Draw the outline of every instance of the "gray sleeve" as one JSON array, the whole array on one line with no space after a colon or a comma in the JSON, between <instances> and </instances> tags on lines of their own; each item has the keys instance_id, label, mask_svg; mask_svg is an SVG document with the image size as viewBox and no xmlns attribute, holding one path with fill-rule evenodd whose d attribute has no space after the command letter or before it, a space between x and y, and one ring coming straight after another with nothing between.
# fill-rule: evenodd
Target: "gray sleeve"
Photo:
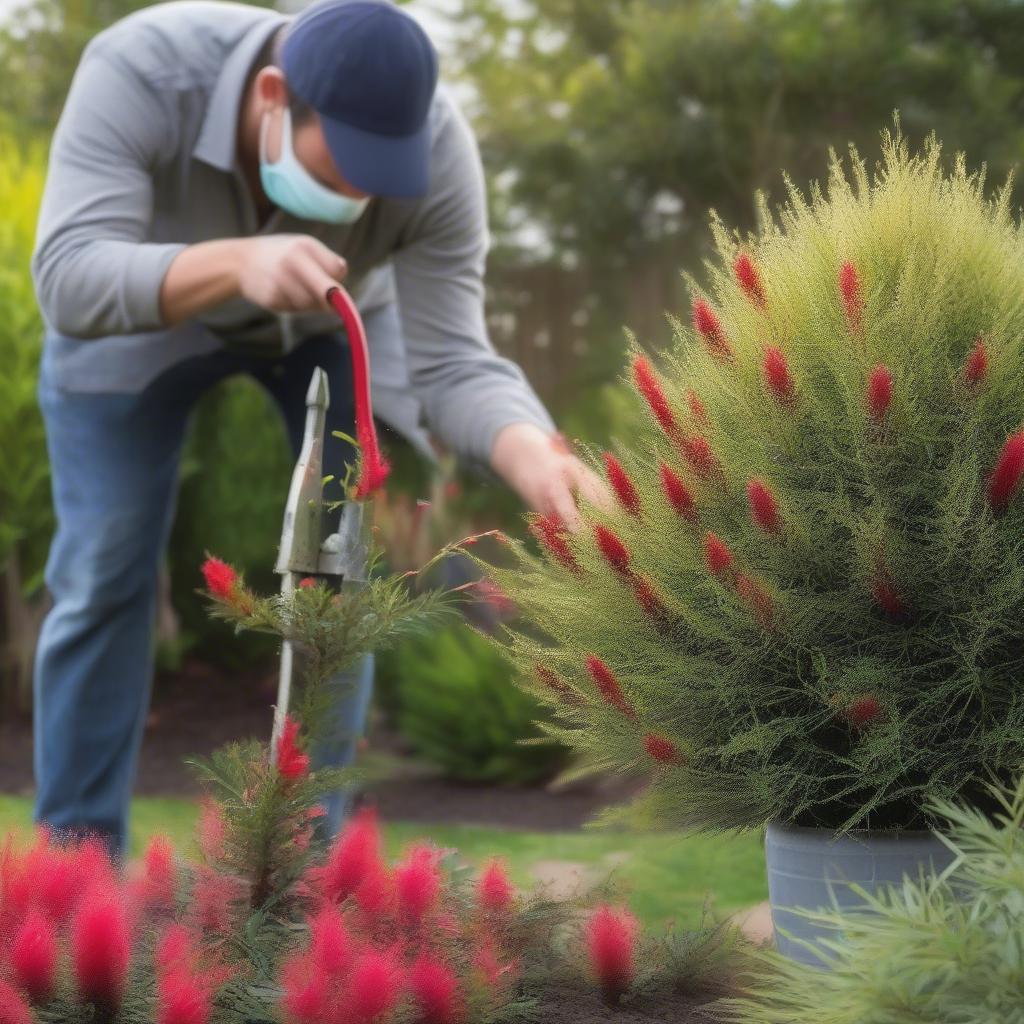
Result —
<instances>
[{"instance_id":1,"label":"gray sleeve","mask_svg":"<svg viewBox=\"0 0 1024 1024\"><path fill-rule=\"evenodd\" d=\"M153 171L166 154L173 151L176 126L157 92L117 58L87 53L77 71L52 142L49 165L32 262L37 297L46 322L59 333L82 339L147 331L160 328L159 291L168 266L185 245L146 243L153 207Z\"/></svg>"},{"instance_id":2,"label":"gray sleeve","mask_svg":"<svg viewBox=\"0 0 1024 1024\"><path fill-rule=\"evenodd\" d=\"M452 451L487 466L495 437L503 427L516 422L534 423L549 432L555 429L550 416L516 364L498 355L489 340L484 317L484 269L488 239L485 189L480 159L470 128L453 106L434 149L431 193L414 216L406 240L393 259L411 385L420 400L429 426Z\"/></svg>"}]
</instances>

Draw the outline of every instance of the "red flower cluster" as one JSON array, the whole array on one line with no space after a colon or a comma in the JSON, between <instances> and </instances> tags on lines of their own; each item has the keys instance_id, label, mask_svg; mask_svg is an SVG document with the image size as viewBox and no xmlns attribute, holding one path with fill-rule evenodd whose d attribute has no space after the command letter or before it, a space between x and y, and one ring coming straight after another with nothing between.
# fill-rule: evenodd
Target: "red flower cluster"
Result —
<instances>
[{"instance_id":1,"label":"red flower cluster","mask_svg":"<svg viewBox=\"0 0 1024 1024\"><path fill-rule=\"evenodd\" d=\"M908 610L906 604L893 585L887 572L882 567L876 575L872 585L872 595L878 606L891 618L895 620L901 620L905 618Z\"/></svg>"},{"instance_id":2,"label":"red flower cluster","mask_svg":"<svg viewBox=\"0 0 1024 1024\"><path fill-rule=\"evenodd\" d=\"M767 534L776 535L782 533L782 522L776 499L769 488L762 480L753 479L747 483L747 494L750 507L751 518L756 526Z\"/></svg>"},{"instance_id":3,"label":"red flower cluster","mask_svg":"<svg viewBox=\"0 0 1024 1024\"><path fill-rule=\"evenodd\" d=\"M762 370L766 386L769 392L777 402L785 407L791 407L795 400L795 387L785 355L778 347L768 346L764 353Z\"/></svg>"},{"instance_id":4,"label":"red flower cluster","mask_svg":"<svg viewBox=\"0 0 1024 1024\"><path fill-rule=\"evenodd\" d=\"M319 1024L323 1021L382 1024L391 1020L401 1004L411 1003L416 1024L461 1024L469 1004L483 1006L501 998L518 975L512 947L514 891L501 863L488 863L477 879L475 899L469 909L458 902L439 866L439 851L425 845L413 845L392 869L383 859L376 819L371 811L360 812L335 841L324 866L309 870L307 887L315 906L309 918L309 944L290 958L281 971L282 1008L287 1024Z\"/></svg>"},{"instance_id":5,"label":"red flower cluster","mask_svg":"<svg viewBox=\"0 0 1024 1024\"><path fill-rule=\"evenodd\" d=\"M639 495L633 482L620 462L611 452L604 452L604 461L608 480L620 503L627 512L635 517L639 517L641 513L641 504Z\"/></svg>"},{"instance_id":6,"label":"red flower cluster","mask_svg":"<svg viewBox=\"0 0 1024 1024\"><path fill-rule=\"evenodd\" d=\"M706 424L709 420L708 414L705 405L697 393L693 389L688 389L686 395L690 412L694 419L702 423Z\"/></svg>"},{"instance_id":7,"label":"red flower cluster","mask_svg":"<svg viewBox=\"0 0 1024 1024\"><path fill-rule=\"evenodd\" d=\"M697 522L697 510L694 496L681 477L666 464L661 462L660 472L662 488L669 503L679 516L691 522Z\"/></svg>"},{"instance_id":8,"label":"red flower cluster","mask_svg":"<svg viewBox=\"0 0 1024 1024\"><path fill-rule=\"evenodd\" d=\"M625 697L618 680L612 671L601 659L594 655L588 655L585 661L587 670L604 700L611 706L627 717L636 718L636 713Z\"/></svg>"},{"instance_id":9,"label":"red flower cluster","mask_svg":"<svg viewBox=\"0 0 1024 1024\"><path fill-rule=\"evenodd\" d=\"M658 763L669 765L675 765L681 763L681 756L675 744L663 736L656 734L649 734L644 737L644 746L649 756Z\"/></svg>"},{"instance_id":10,"label":"red flower cluster","mask_svg":"<svg viewBox=\"0 0 1024 1024\"><path fill-rule=\"evenodd\" d=\"M852 262L846 261L841 266L839 274L839 284L846 320L850 331L855 334L859 334L862 329L862 321L864 304L861 278L856 268Z\"/></svg>"},{"instance_id":11,"label":"red flower cluster","mask_svg":"<svg viewBox=\"0 0 1024 1024\"><path fill-rule=\"evenodd\" d=\"M637 601L646 614L657 622L664 622L668 616L668 611L662 598L652 582L634 571L630 567L631 556L629 550L623 541L609 528L599 524L595 527L595 536L598 548L603 557L624 582L630 586Z\"/></svg>"},{"instance_id":12,"label":"red flower cluster","mask_svg":"<svg viewBox=\"0 0 1024 1024\"><path fill-rule=\"evenodd\" d=\"M302 751L297 742L300 724L289 714L285 719L281 734L277 741L276 758L277 771L283 779L289 782L294 782L306 777L309 773L310 757Z\"/></svg>"},{"instance_id":13,"label":"red flower cluster","mask_svg":"<svg viewBox=\"0 0 1024 1024\"><path fill-rule=\"evenodd\" d=\"M238 580L238 576L234 568L225 562L209 555L201 567L207 588L214 596L229 601L233 596Z\"/></svg>"},{"instance_id":14,"label":"red flower cluster","mask_svg":"<svg viewBox=\"0 0 1024 1024\"><path fill-rule=\"evenodd\" d=\"M880 423L884 418L890 407L893 395L893 379L891 371L885 366L880 364L873 369L869 377L866 395L866 402L869 414L876 423Z\"/></svg>"},{"instance_id":15,"label":"red flower cluster","mask_svg":"<svg viewBox=\"0 0 1024 1024\"><path fill-rule=\"evenodd\" d=\"M760 308L764 307L766 300L765 294L759 271L749 254L744 252L737 255L733 264L733 271L738 284L755 305Z\"/></svg>"},{"instance_id":16,"label":"red flower cluster","mask_svg":"<svg viewBox=\"0 0 1024 1024\"><path fill-rule=\"evenodd\" d=\"M711 354L719 359L728 360L733 359L733 350L717 315L706 300L699 298L693 303L692 316L693 326L700 335L705 345Z\"/></svg>"},{"instance_id":17,"label":"red flower cluster","mask_svg":"<svg viewBox=\"0 0 1024 1024\"><path fill-rule=\"evenodd\" d=\"M979 386L988 374L989 358L984 336L979 335L964 367L964 380L970 386Z\"/></svg>"},{"instance_id":18,"label":"red flower cluster","mask_svg":"<svg viewBox=\"0 0 1024 1024\"><path fill-rule=\"evenodd\" d=\"M718 459L707 439L700 435L692 435L688 437L679 437L678 443L682 456L697 476L706 479L718 473L720 468Z\"/></svg>"},{"instance_id":19,"label":"red flower cluster","mask_svg":"<svg viewBox=\"0 0 1024 1024\"><path fill-rule=\"evenodd\" d=\"M606 905L596 909L587 921L585 935L588 954L593 971L602 989L606 1002L615 1005L634 982L636 970L635 966L639 925L635 917L624 909L614 909Z\"/></svg>"},{"instance_id":20,"label":"red flower cluster","mask_svg":"<svg viewBox=\"0 0 1024 1024\"><path fill-rule=\"evenodd\" d=\"M632 365L634 381L638 390L646 401L652 413L664 432L672 438L677 434L678 428L674 414L663 390L662 386L648 360L643 355L637 355L634 359Z\"/></svg>"},{"instance_id":21,"label":"red flower cluster","mask_svg":"<svg viewBox=\"0 0 1024 1024\"><path fill-rule=\"evenodd\" d=\"M575 574L582 575L582 569L575 557L568 542L568 531L557 514L552 512L548 515L536 515L531 518L529 525L530 532L555 559Z\"/></svg>"},{"instance_id":22,"label":"red flower cluster","mask_svg":"<svg viewBox=\"0 0 1024 1024\"><path fill-rule=\"evenodd\" d=\"M734 586L739 597L748 607L760 625L767 630L773 627L775 616L775 607L770 595L763 585L744 573L737 570L733 553L725 542L716 533L708 532L705 538L704 552L706 565L710 574L721 583ZM765 523L780 522L776 509L774 519L769 510L775 506L766 504L759 507L759 513L764 517Z\"/></svg>"},{"instance_id":23,"label":"red flower cluster","mask_svg":"<svg viewBox=\"0 0 1024 1024\"><path fill-rule=\"evenodd\" d=\"M709 572L715 577L723 581L727 580L732 573L734 561L732 553L724 541L716 533L708 532L705 538L705 559Z\"/></svg>"},{"instance_id":24,"label":"red flower cluster","mask_svg":"<svg viewBox=\"0 0 1024 1024\"><path fill-rule=\"evenodd\" d=\"M534 673L540 682L565 702L576 703L576 695L571 688L558 674L548 667L538 663L534 667Z\"/></svg>"},{"instance_id":25,"label":"red flower cluster","mask_svg":"<svg viewBox=\"0 0 1024 1024\"><path fill-rule=\"evenodd\" d=\"M879 701L874 695L866 694L855 699L844 709L843 716L850 725L857 729L863 729L879 718L882 713L882 707Z\"/></svg>"},{"instance_id":26,"label":"red flower cluster","mask_svg":"<svg viewBox=\"0 0 1024 1024\"><path fill-rule=\"evenodd\" d=\"M994 510L1001 511L1007 506L1018 490L1022 476L1024 476L1024 430L1010 436L1004 444L994 469L989 479L988 487L989 501Z\"/></svg>"}]
</instances>

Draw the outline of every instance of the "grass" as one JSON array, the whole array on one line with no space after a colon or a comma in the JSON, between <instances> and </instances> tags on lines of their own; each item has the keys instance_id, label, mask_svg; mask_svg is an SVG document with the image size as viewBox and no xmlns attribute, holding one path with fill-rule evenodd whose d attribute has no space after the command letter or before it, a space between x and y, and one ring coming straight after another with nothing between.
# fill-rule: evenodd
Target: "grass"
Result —
<instances>
[{"instance_id":1,"label":"grass","mask_svg":"<svg viewBox=\"0 0 1024 1024\"><path fill-rule=\"evenodd\" d=\"M758 836L720 837L598 832L542 833L471 826L425 826L421 824L385 823L384 832L389 854L394 855L411 840L428 838L440 846L454 848L470 863L478 864L497 855L505 858L518 885L526 885L540 881L561 890L613 877L625 886L633 911L648 924L660 924L673 919L684 927L695 925L708 896L717 915L729 914L767 898L762 845ZM181 851L189 851L197 809L193 801L170 798L139 798L133 804L131 838L133 852L138 852L152 834L167 835ZM31 829L31 804L27 798L0 796L0 837L10 832L26 836Z\"/></svg>"}]
</instances>

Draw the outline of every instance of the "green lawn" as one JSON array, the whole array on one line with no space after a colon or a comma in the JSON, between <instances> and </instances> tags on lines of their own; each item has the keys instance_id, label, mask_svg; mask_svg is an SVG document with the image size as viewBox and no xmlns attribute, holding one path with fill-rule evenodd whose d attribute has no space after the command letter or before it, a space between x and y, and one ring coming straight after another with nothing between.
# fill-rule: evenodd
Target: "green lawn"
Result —
<instances>
[{"instance_id":1,"label":"green lawn","mask_svg":"<svg viewBox=\"0 0 1024 1024\"><path fill-rule=\"evenodd\" d=\"M549 834L469 826L425 826L421 824L385 823L384 831L389 852L393 854L413 839L428 838L438 845L455 848L472 864L497 855L506 858L517 882L524 885L540 880L560 888L575 885L574 878L602 880L613 874L628 886L631 904L639 916L651 924L675 919L684 927L697 921L706 897L710 895L716 914L726 914L766 899L763 855L759 837L749 835L733 838L686 837L670 834L633 834L598 832ZM192 801L168 798L140 798L133 804L132 845L136 853L152 833L168 835L179 849L188 851L197 807ZM27 833L32 818L28 799L0 796L0 837L9 832Z\"/></svg>"}]
</instances>

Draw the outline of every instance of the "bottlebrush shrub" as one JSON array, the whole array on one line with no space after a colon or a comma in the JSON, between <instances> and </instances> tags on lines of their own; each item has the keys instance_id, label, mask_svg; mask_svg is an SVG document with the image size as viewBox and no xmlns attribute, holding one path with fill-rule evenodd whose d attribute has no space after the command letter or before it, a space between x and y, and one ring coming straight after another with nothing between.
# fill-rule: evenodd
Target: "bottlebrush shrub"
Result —
<instances>
[{"instance_id":1,"label":"bottlebrush shrub","mask_svg":"<svg viewBox=\"0 0 1024 1024\"><path fill-rule=\"evenodd\" d=\"M831 970L826 972L765 953L747 980L751 994L722 1006L721 1019L743 1024L810 1024L825 1021L883 1020L891 1024L927 1021L936 1024L989 1024L1017 1020L1021 1011L1019 943L1015 940L1024 930L1024 780L1012 791L992 791L992 803L1000 808L994 816L950 802L939 802L932 808L959 859L946 879L923 884L911 881L867 900L874 913L816 913L808 915L843 935L827 944Z\"/></svg>"},{"instance_id":2,"label":"bottlebrush shrub","mask_svg":"<svg viewBox=\"0 0 1024 1024\"><path fill-rule=\"evenodd\" d=\"M710 268L711 289L695 298L691 323L676 323L677 345L661 371L634 347L627 380L649 424L620 444L609 483L619 499L612 511L584 507L585 527L572 535L553 517L534 517L540 557L517 545L519 560L493 568L492 576L523 612L502 638L530 690L555 708L566 727L550 730L598 769L652 770L654 781L637 809L650 821L708 829L756 827L773 820L832 828L924 826L928 799L978 796L986 771L1005 781L1024 759L1024 704L1019 697L1024 608L1024 348L1024 236L1009 212L1009 191L987 200L982 178L968 173L961 158L945 171L937 143L911 155L899 137L885 137L883 163L871 177L854 154L851 173L834 159L827 188L806 198L794 189L776 221L766 210L761 234L741 242L714 223L721 260ZM593 452L598 473L612 463Z\"/></svg>"}]
</instances>

